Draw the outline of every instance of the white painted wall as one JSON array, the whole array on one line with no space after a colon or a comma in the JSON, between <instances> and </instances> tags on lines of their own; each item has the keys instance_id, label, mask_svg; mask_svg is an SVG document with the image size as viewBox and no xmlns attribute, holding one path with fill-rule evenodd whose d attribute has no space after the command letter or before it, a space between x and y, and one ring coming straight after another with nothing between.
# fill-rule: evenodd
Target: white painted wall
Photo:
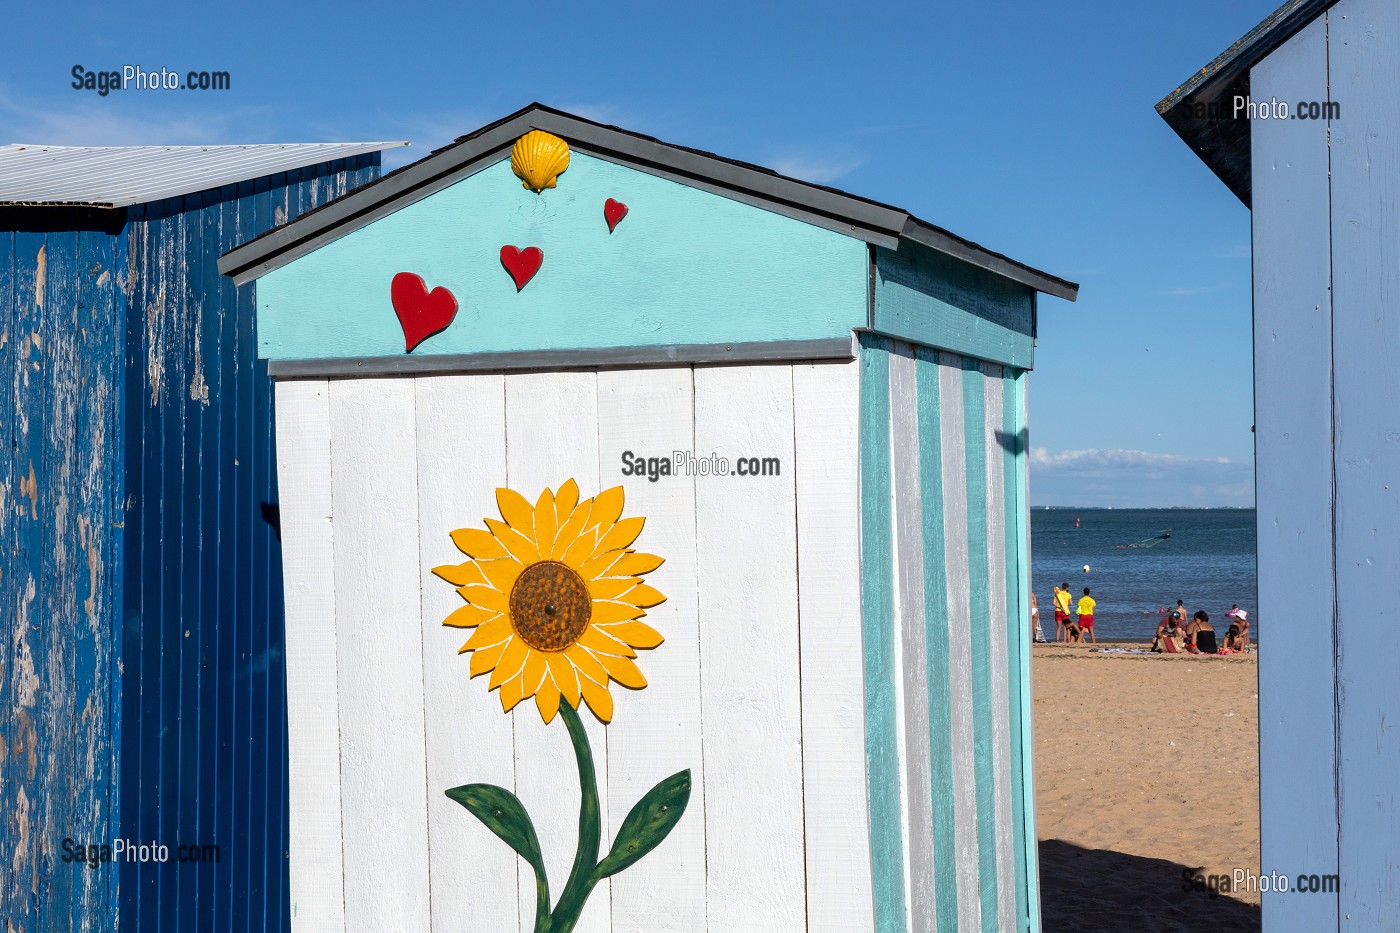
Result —
<instances>
[{"instance_id":1,"label":"white painted wall","mask_svg":"<svg viewBox=\"0 0 1400 933\"><path fill-rule=\"evenodd\" d=\"M462 632L439 623L461 601L430 567L461 560L448 533L495 515L494 489L505 484L533 499L542 487L576 478L585 496L620 483L627 489L626 514L648 517L638 547L668 559L648 580L669 597L647 619L667 640L638 660L651 685L638 693L613 685L616 713L611 726L590 725L602 799L605 849L627 811L655 782L685 767L693 771L688 812L661 848L593 892L579 931L873 931L866 800L859 577L857 364L822 364L284 382L276 388L287 608L293 922L296 929L529 931L534 915L533 875L506 847L441 792L449 786L484 781L514 789L535 818L556 898L567 876L577 834L578 787L572 752L561 720L544 727L531 702L505 716L482 678L469 682ZM668 458L676 448L704 455L779 457L778 477L623 477L621 452Z\"/></svg>"}]
</instances>

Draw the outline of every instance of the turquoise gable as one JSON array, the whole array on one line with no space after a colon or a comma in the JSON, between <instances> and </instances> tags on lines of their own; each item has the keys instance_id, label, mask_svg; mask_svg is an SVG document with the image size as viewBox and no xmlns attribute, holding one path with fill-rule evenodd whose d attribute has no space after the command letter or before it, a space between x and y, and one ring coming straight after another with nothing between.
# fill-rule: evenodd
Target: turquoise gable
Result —
<instances>
[{"instance_id":1,"label":"turquoise gable","mask_svg":"<svg viewBox=\"0 0 1400 933\"><path fill-rule=\"evenodd\" d=\"M390 281L399 271L421 274L430 289L443 285L455 295L459 309L451 327L419 344L412 355L778 341L842 337L867 323L870 254L861 240L575 151L557 187L538 195L523 188L506 159L263 275L258 282L260 356L280 360L405 356L404 336L390 300ZM545 260L537 275L519 291L499 260L503 245L542 248ZM630 211L610 235L603 214L608 197L625 203Z\"/></svg>"}]
</instances>

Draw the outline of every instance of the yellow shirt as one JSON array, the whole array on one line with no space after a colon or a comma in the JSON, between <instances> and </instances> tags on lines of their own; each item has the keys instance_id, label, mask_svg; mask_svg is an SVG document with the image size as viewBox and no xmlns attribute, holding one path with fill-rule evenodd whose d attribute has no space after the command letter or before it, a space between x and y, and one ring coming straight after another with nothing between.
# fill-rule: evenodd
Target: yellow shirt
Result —
<instances>
[{"instance_id":1,"label":"yellow shirt","mask_svg":"<svg viewBox=\"0 0 1400 933\"><path fill-rule=\"evenodd\" d=\"M1081 616L1092 616L1097 602L1089 596L1085 595L1078 601L1077 610L1077 614Z\"/></svg>"}]
</instances>

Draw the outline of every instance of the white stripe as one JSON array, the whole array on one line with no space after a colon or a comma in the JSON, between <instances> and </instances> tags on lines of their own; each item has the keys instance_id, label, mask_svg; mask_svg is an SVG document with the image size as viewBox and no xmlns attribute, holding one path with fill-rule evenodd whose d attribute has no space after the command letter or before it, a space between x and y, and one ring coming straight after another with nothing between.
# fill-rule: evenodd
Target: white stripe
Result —
<instances>
[{"instance_id":1,"label":"white stripe","mask_svg":"<svg viewBox=\"0 0 1400 933\"><path fill-rule=\"evenodd\" d=\"M942 471L945 517L945 561L948 583L948 650L955 831L958 920L960 930L976 931L981 928L971 658L967 496L961 359L955 354L939 353Z\"/></svg>"},{"instance_id":2,"label":"white stripe","mask_svg":"<svg viewBox=\"0 0 1400 933\"><path fill-rule=\"evenodd\" d=\"M1016 623L1028 626L1029 620L1009 620L1007 596L1004 475L1006 452L1004 447L1002 366L984 362L982 372L985 377L984 403L988 553L990 604L990 628L989 632L992 699L993 767L996 846L997 899L1000 925L1004 928L1014 924L1016 913L1013 818L1011 803L1011 779L1008 668L1008 639Z\"/></svg>"},{"instance_id":3,"label":"white stripe","mask_svg":"<svg viewBox=\"0 0 1400 933\"><path fill-rule=\"evenodd\" d=\"M896 343L889 370L892 441L893 514L895 530L896 614L903 694L900 710L903 729L902 773L904 778L906 865L909 928L918 932L936 930L931 767L927 650L926 646L922 535L923 518L919 463L916 379L912 345Z\"/></svg>"}]
</instances>

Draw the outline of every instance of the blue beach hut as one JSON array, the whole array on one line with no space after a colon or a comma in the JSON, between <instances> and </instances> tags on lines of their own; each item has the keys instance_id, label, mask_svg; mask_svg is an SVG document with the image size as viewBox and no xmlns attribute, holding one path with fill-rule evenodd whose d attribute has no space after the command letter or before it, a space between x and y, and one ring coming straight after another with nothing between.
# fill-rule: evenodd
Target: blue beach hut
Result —
<instances>
[{"instance_id":1,"label":"blue beach hut","mask_svg":"<svg viewBox=\"0 0 1400 933\"><path fill-rule=\"evenodd\" d=\"M1394 728L1400 713L1393 646L1400 605L1396 584L1400 561L1400 451L1397 447L1400 253L1395 236L1400 195L1400 7L1389 0L1290 0L1157 105L1163 118L1252 213L1255 425L1259 616L1269 631L1259 661L1261 860L1257 881L1266 931L1393 930L1400 910L1395 864L1400 818L1400 741Z\"/></svg>"},{"instance_id":2,"label":"blue beach hut","mask_svg":"<svg viewBox=\"0 0 1400 933\"><path fill-rule=\"evenodd\" d=\"M1078 287L889 206L534 104L221 258L219 269L241 284L257 279L258 346L276 386L286 605L292 907L297 931L527 930L543 914L578 931L1039 929L1030 739L1026 378L1032 365L1038 295L1074 300Z\"/></svg>"},{"instance_id":3,"label":"blue beach hut","mask_svg":"<svg viewBox=\"0 0 1400 933\"><path fill-rule=\"evenodd\" d=\"M0 626L0 926L13 931L286 929L286 781L280 561L270 385L257 351L252 287L235 287L216 270L217 255L377 177L383 143L182 147L0 147L0 425Z\"/></svg>"}]
</instances>

